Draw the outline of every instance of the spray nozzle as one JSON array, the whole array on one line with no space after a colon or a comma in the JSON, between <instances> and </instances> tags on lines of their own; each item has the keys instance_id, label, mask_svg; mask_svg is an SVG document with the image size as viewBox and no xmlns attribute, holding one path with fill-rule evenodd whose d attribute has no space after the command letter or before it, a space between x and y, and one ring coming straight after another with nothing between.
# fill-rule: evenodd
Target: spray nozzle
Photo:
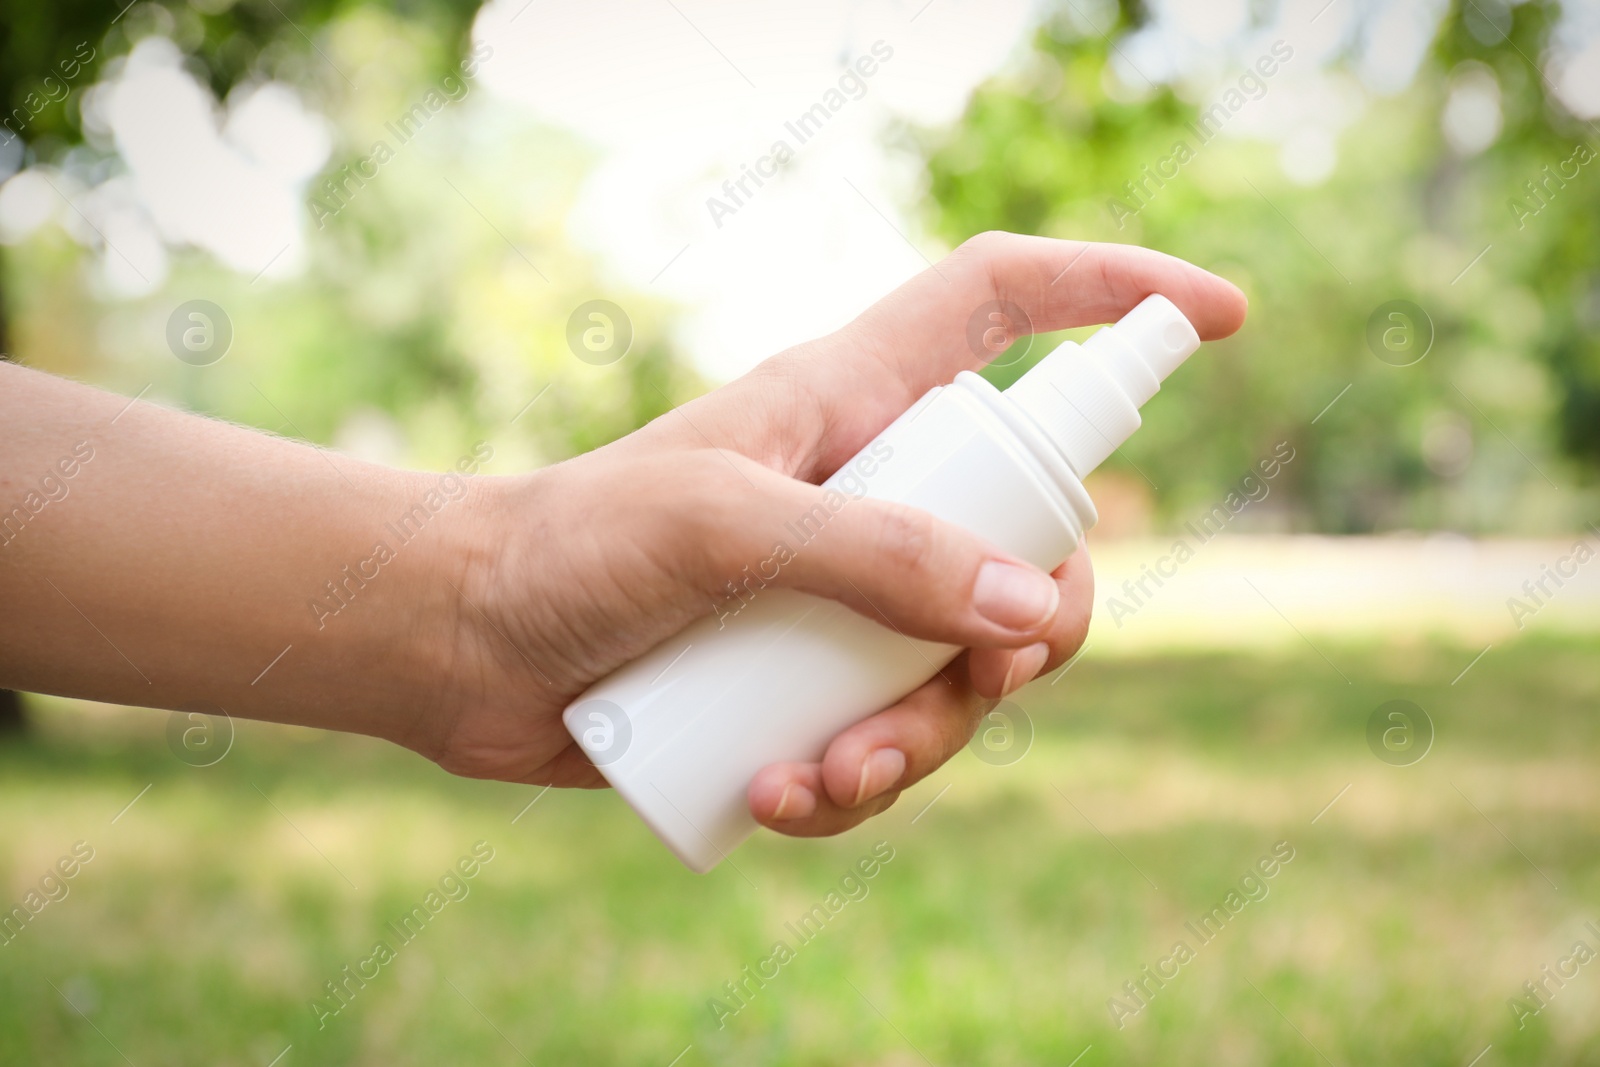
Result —
<instances>
[{"instance_id":1,"label":"spray nozzle","mask_svg":"<svg viewBox=\"0 0 1600 1067\"><path fill-rule=\"evenodd\" d=\"M1106 369L1116 373L1117 364L1131 358L1136 359L1152 373L1158 385L1199 348L1200 340L1194 328L1170 300L1160 295L1152 295L1144 300L1116 323L1097 332L1083 346L1086 352L1105 355ZM1149 397L1129 396L1140 407ZM1113 355L1112 346L1121 351Z\"/></svg>"},{"instance_id":2,"label":"spray nozzle","mask_svg":"<svg viewBox=\"0 0 1600 1067\"><path fill-rule=\"evenodd\" d=\"M1162 381L1198 348L1201 341L1191 324L1168 298L1151 294L1115 324L1100 329L1080 347L1068 341L1035 365L1004 394L1028 414L1060 448L1081 478L1119 447L1140 425L1138 409L1157 392Z\"/></svg>"}]
</instances>

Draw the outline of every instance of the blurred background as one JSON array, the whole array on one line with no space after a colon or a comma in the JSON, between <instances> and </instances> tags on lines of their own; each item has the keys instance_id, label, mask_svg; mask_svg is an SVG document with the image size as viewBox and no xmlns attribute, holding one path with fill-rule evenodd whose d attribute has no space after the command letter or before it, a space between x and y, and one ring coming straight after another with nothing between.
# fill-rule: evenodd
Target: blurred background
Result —
<instances>
[{"instance_id":1,"label":"blurred background","mask_svg":"<svg viewBox=\"0 0 1600 1067\"><path fill-rule=\"evenodd\" d=\"M710 876L687 875L617 798L454 779L409 753L364 738L23 695L0 703L0 914L28 914L0 931L0 1061L94 1064L759 1063L1600 1063L1600 722L1600 340L1600 9L1592 4L1349 0L763 3L500 0L64 0L0 8L0 351L41 369L379 461L442 470L480 439L494 444L490 474L528 470L603 444L792 344L833 329L970 235L991 228L1149 245L1229 276L1251 299L1249 324L1187 365L1146 409L1146 428L1095 476L1097 620L1079 659L1006 701L964 754L867 827L826 842L757 838ZM412 942L390 929L480 840L494 857ZM1004 385L1073 332L1016 343L984 373ZM894 858L845 896L840 881L877 847ZM817 905L829 919L812 938L790 928ZM1276 847L1274 876L1243 883Z\"/></svg>"}]
</instances>

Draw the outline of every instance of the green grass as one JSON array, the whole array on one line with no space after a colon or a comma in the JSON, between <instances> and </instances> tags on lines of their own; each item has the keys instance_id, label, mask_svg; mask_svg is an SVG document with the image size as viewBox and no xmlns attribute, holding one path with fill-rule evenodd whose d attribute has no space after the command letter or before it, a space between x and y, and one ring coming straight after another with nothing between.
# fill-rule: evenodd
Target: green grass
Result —
<instances>
[{"instance_id":1,"label":"green grass","mask_svg":"<svg viewBox=\"0 0 1600 1067\"><path fill-rule=\"evenodd\" d=\"M1213 655L1081 662L1056 687L1042 682L1020 695L1039 732L1022 761L996 768L965 754L870 826L825 843L758 838L708 877L686 874L610 793L551 793L512 824L535 790L450 778L414 756L375 742L242 722L230 754L212 768L189 768L167 750L164 713L115 712L41 700L35 739L0 751L0 905L13 903L80 839L96 856L0 955L0 1063L256 1065L319 1064L671 1064L751 1064L1066 1064L1092 1044L1078 1065L1208 1063L1464 1065L1492 1042L1480 1065L1600 1063L1600 960L1585 967L1520 1031L1505 1002L1564 955L1600 914L1599 640L1498 645L1452 687L1477 648L1328 646L1293 656ZM481 838L496 850L461 901L451 903L320 1031L310 1003ZM759 960L879 840L895 857L723 1027L717 1027L707 1001ZM1393 696L1416 701L1437 724L1434 748L1415 766L1386 766L1365 745L1368 714ZM1209 945L1185 931L1281 839L1296 855ZM1185 938L1196 954L1122 1030L1113 1025L1106 1001Z\"/></svg>"}]
</instances>

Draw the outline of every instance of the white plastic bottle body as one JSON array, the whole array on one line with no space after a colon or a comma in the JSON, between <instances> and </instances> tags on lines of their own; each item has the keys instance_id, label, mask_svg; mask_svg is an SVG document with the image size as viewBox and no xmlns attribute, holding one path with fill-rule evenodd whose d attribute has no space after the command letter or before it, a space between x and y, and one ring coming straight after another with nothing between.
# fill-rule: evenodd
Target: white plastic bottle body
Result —
<instances>
[{"instance_id":1,"label":"white plastic bottle body","mask_svg":"<svg viewBox=\"0 0 1600 1067\"><path fill-rule=\"evenodd\" d=\"M749 599L698 622L591 688L564 713L565 725L617 790L691 870L707 872L756 828L745 799L756 771L773 762L818 760L833 736L920 686L956 657L959 648L908 637L839 603L756 583ZM932 390L823 485L839 492L840 511L861 495L904 503L971 531L1035 566L1051 571L1068 557L1096 518L1093 506L1067 462L1023 412L981 378L964 372L953 385ZM806 540L823 532L828 517L813 512L788 524L788 552L804 553Z\"/></svg>"}]
</instances>

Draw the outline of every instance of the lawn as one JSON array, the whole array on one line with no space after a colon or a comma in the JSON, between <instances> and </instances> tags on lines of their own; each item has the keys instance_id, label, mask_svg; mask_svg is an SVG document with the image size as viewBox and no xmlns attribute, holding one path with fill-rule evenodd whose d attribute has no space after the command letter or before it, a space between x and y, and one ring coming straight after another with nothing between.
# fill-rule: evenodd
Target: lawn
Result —
<instances>
[{"instance_id":1,"label":"lawn","mask_svg":"<svg viewBox=\"0 0 1600 1067\"><path fill-rule=\"evenodd\" d=\"M1600 822L1600 638L1499 644L1451 685L1479 649L1443 644L1323 645L1314 651L1085 658L1054 685L1042 680L1019 695L1037 730L1025 757L997 767L966 753L868 827L824 843L759 837L708 877L687 874L610 793L537 793L537 789L453 779L412 755L376 742L245 722L219 763L190 767L169 750L166 715L36 700L37 736L0 750L0 907L22 901L65 857L74 877L47 879L52 899L0 949L0 1063L268 1065L326 1064L960 1064L1388 1063L1454 1065L1541 1064L1600 1063L1600 964L1574 960L1574 941L1600 950ZM1370 713L1388 699L1410 699L1430 715L1437 734L1424 759L1401 767L1377 759L1367 742ZM398 934L394 925L420 905L427 919ZM334 1000L323 983L359 972ZM1522 986L1544 980L1543 1010Z\"/></svg>"}]
</instances>

